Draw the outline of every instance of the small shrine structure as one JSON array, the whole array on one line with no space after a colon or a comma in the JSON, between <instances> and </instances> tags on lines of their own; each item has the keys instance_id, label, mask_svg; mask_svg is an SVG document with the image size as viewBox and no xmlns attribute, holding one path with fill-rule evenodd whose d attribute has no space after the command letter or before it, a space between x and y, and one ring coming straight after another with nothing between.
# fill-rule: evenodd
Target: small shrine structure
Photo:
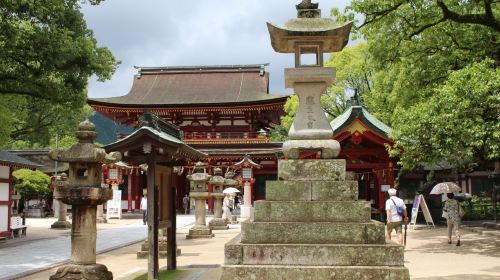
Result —
<instances>
[{"instance_id":1,"label":"small shrine structure","mask_svg":"<svg viewBox=\"0 0 500 280\"><path fill-rule=\"evenodd\" d=\"M338 157L346 160L346 170L355 174L353 179L358 180L359 188L359 198L366 200L371 202L374 216L377 216L384 212L385 204L385 193L389 188L394 187L396 174L397 158L390 158L385 146L391 146L395 143L390 139L389 135L392 129L388 126L379 120L367 110L359 100L357 94L351 99L348 108L340 115L330 122L333 133L333 138L340 143L341 149Z\"/></svg>"},{"instance_id":2,"label":"small shrine structure","mask_svg":"<svg viewBox=\"0 0 500 280\"><path fill-rule=\"evenodd\" d=\"M42 167L42 165L36 163L6 151L0 150L0 237L7 237L12 235L11 224L11 218L13 214L18 214L17 211L18 207L17 202L20 198L18 195L14 194L14 179L11 173L17 169L25 168L28 169L36 169Z\"/></svg>"},{"instance_id":3,"label":"small shrine structure","mask_svg":"<svg viewBox=\"0 0 500 280\"><path fill-rule=\"evenodd\" d=\"M187 145L182 140L181 133L178 127L163 120L148 110L145 110L138 120L138 127L133 133L122 139L105 147L107 152L116 151L123 153L122 161L131 165L138 166L146 164L147 183L148 247L149 251L148 258L148 279L158 279L159 271L159 228L165 229L167 237L167 269L174 270L177 266L176 255L177 251L176 232L176 187L179 183L181 176L173 171L175 166L183 166L189 161L199 160L207 155Z\"/></svg>"}]
</instances>

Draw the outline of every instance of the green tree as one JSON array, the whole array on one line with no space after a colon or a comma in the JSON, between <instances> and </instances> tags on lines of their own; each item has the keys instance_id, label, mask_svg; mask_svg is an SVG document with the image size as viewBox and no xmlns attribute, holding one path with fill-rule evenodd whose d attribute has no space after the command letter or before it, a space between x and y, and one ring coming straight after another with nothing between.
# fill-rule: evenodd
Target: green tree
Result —
<instances>
[{"instance_id":1,"label":"green tree","mask_svg":"<svg viewBox=\"0 0 500 280\"><path fill-rule=\"evenodd\" d=\"M22 197L26 204L24 209L27 210L29 200L35 198L46 195L50 193L50 188L49 188L51 181L49 176L42 172L37 170L21 169L13 171L13 175L16 180L15 187L17 191Z\"/></svg>"},{"instance_id":2,"label":"green tree","mask_svg":"<svg viewBox=\"0 0 500 280\"><path fill-rule=\"evenodd\" d=\"M49 0L45 1L29 0L5 0L0 2L0 103L2 127L0 131L0 147L45 147L52 141L57 131L64 134L65 128L69 126L73 132L76 118L80 120L89 112L84 107L87 96L86 90L89 77L95 75L100 82L109 79L119 64L107 48L98 46L92 31L87 28L80 5L86 2L96 6L102 0Z\"/></svg>"},{"instance_id":3,"label":"green tree","mask_svg":"<svg viewBox=\"0 0 500 280\"><path fill-rule=\"evenodd\" d=\"M403 166L409 169L415 168L423 162L431 164L442 162L447 162L458 168L468 169L477 166L483 167L489 162L500 159L500 70L494 67L493 61L488 60L473 64L465 68L451 73L445 83L436 89L430 98L417 104L410 110L404 110L400 112L401 118L396 119L394 125L397 129L392 135L397 145L391 149L392 155L399 156Z\"/></svg>"},{"instance_id":4,"label":"green tree","mask_svg":"<svg viewBox=\"0 0 500 280\"><path fill-rule=\"evenodd\" d=\"M10 94L35 97L57 103L69 102L75 106L81 107L85 103L86 97L86 88L89 76L96 75L101 82L109 79L116 69L117 62L108 49L103 47L98 47L92 32L87 27L79 4L85 1L73 0L50 0L46 1L26 0L5 0L0 2L0 95ZM95 5L101 1L90 1Z\"/></svg>"},{"instance_id":5,"label":"green tree","mask_svg":"<svg viewBox=\"0 0 500 280\"><path fill-rule=\"evenodd\" d=\"M371 62L373 66L372 88L362 99L372 112L392 127L398 149L391 152L401 155L403 167L412 168L419 164L445 161L464 168L499 159L493 140L496 136L489 129L495 128L494 117L479 114L478 111L495 113L498 123L498 112L491 108L496 108L498 100L487 96L499 96L498 87L491 86L486 80L477 78L473 73L481 73L492 78L498 77L497 67L500 63L499 29L500 1L445 1L435 0L401 1L353 0L347 11L361 13L365 20L359 27L358 32L367 42ZM470 116L474 116L476 121L471 121Z\"/></svg>"}]
</instances>

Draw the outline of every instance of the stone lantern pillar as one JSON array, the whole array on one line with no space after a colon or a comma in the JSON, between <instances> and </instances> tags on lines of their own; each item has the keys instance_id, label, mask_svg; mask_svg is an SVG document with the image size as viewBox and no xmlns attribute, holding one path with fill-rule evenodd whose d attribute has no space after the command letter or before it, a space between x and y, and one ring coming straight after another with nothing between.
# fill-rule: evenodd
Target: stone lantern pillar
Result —
<instances>
[{"instance_id":1,"label":"stone lantern pillar","mask_svg":"<svg viewBox=\"0 0 500 280\"><path fill-rule=\"evenodd\" d=\"M187 178L190 182L190 197L195 200L195 225L189 230L189 234L185 237L188 239L196 239L211 238L214 236L210 228L206 224L206 217L205 202L209 195L208 190L208 182L212 176L207 174L206 170L206 166L203 162L198 162L195 166L192 174L187 176Z\"/></svg>"},{"instance_id":2,"label":"stone lantern pillar","mask_svg":"<svg viewBox=\"0 0 500 280\"><path fill-rule=\"evenodd\" d=\"M70 223L65 219L67 219L66 214L67 216L67 205L63 203L63 202L59 200L55 200L58 206L57 208L58 216L58 221L54 222L51 226L52 229L67 229L71 228L71 223ZM62 173L59 180L56 181L56 186L62 186L67 179L67 174L63 173Z\"/></svg>"},{"instance_id":3,"label":"stone lantern pillar","mask_svg":"<svg viewBox=\"0 0 500 280\"><path fill-rule=\"evenodd\" d=\"M214 169L214 174L209 182L213 185L213 190L211 194L214 200L214 217L209 223L210 229L215 230L226 230L229 228L225 219L222 219L222 201L225 196L223 192L223 187L225 183L225 179L222 175L222 170L218 167Z\"/></svg>"},{"instance_id":4,"label":"stone lantern pillar","mask_svg":"<svg viewBox=\"0 0 500 280\"><path fill-rule=\"evenodd\" d=\"M101 188L101 164L120 160L121 155L117 153L106 154L105 150L97 147L93 143L96 137L95 126L87 120L79 124L76 134L79 142L66 150L50 150L49 157L53 160L69 163L69 175L68 180L55 187L54 198L72 206L73 223L71 233L71 253L70 264L60 267L55 274L50 277L51 280L70 279L113 279L112 273L102 264L96 264L96 208L111 197L112 193L109 189Z\"/></svg>"}]
</instances>

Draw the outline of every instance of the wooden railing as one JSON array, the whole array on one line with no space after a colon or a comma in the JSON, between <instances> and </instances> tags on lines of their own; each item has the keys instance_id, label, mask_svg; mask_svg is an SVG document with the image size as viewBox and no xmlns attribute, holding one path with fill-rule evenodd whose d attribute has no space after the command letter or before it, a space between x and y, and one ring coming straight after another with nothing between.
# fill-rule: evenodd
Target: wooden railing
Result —
<instances>
[{"instance_id":1,"label":"wooden railing","mask_svg":"<svg viewBox=\"0 0 500 280\"><path fill-rule=\"evenodd\" d=\"M184 135L183 140L187 143L217 143L221 142L234 143L265 143L269 142L269 138L265 133L253 132L184 132L183 135Z\"/></svg>"}]
</instances>

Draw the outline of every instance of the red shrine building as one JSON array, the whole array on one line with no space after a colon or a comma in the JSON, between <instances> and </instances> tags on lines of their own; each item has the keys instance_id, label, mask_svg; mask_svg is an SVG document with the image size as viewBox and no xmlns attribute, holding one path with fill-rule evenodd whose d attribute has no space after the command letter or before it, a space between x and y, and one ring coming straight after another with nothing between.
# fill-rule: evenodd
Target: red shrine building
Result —
<instances>
[{"instance_id":1,"label":"red shrine building","mask_svg":"<svg viewBox=\"0 0 500 280\"><path fill-rule=\"evenodd\" d=\"M331 126L334 132L334 138L340 143L341 147L339 158L346 158L346 168L350 175L352 180L358 180L359 186L359 199L363 199L372 202L372 213L376 215L383 213L385 204L385 192L390 187L394 187L395 167L398 159L390 158L385 145L393 146L394 142L389 138L390 128L375 117L369 111L353 98L351 106L344 112L331 122Z\"/></svg>"},{"instance_id":2,"label":"red shrine building","mask_svg":"<svg viewBox=\"0 0 500 280\"><path fill-rule=\"evenodd\" d=\"M214 166L221 166L223 170L241 161L247 155L262 167L254 171L254 178L252 185L252 200L265 199L265 180L277 180L277 160L281 155L281 144L270 141L269 130L275 125L280 123L280 117L284 115L283 108L288 96L269 94L269 74L263 65L234 65L230 66L150 67L139 67L130 92L124 96L108 98L89 99L88 103L96 111L120 124L135 127L140 116L147 109L161 118L179 127L182 132L183 142L208 155L205 161L209 163L211 173ZM138 210L142 189L146 187L144 177L139 169L126 171L126 176L122 193L123 209ZM185 176L188 172L187 168L180 167L175 171L180 175L177 184L178 207L182 207L182 198L189 188Z\"/></svg>"}]
</instances>

